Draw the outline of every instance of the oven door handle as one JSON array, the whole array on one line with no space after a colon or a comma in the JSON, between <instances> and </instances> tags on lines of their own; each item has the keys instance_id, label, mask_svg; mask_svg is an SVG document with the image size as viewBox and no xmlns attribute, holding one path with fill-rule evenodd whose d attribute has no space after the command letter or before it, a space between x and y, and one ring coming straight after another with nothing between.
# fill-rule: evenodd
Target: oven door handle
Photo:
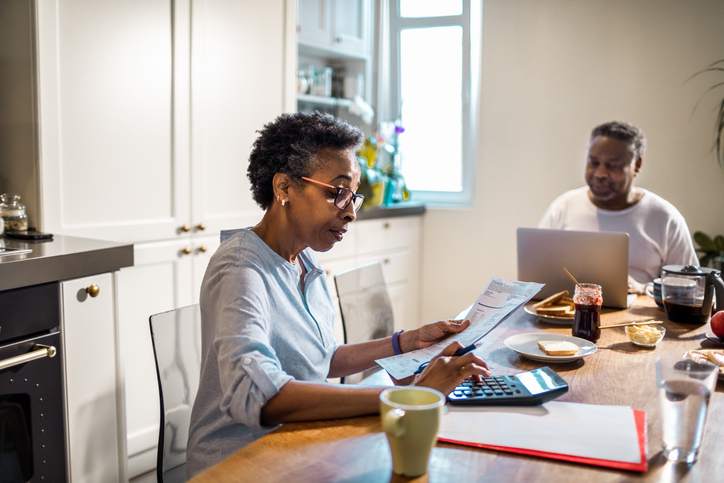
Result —
<instances>
[{"instance_id":1,"label":"oven door handle","mask_svg":"<svg viewBox=\"0 0 724 483\"><path fill-rule=\"evenodd\" d=\"M55 357L57 351L56 347L38 344L35 344L31 352L12 357L6 359L0 360L0 370L8 369L15 366L46 357L51 358Z\"/></svg>"}]
</instances>

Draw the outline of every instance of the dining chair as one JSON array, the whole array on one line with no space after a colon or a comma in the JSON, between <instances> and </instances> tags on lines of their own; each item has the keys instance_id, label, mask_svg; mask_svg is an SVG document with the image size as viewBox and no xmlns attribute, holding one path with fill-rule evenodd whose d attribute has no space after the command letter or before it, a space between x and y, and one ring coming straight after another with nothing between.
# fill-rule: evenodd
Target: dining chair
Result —
<instances>
[{"instance_id":1,"label":"dining chair","mask_svg":"<svg viewBox=\"0 0 724 483\"><path fill-rule=\"evenodd\" d=\"M201 321L199 304L151 315L149 319L159 389L160 411L160 424L157 457L157 478L160 483L173 483L186 481L186 453L191 411L198 387L201 362Z\"/></svg>"},{"instance_id":2,"label":"dining chair","mask_svg":"<svg viewBox=\"0 0 724 483\"><path fill-rule=\"evenodd\" d=\"M389 336L394 332L394 318L391 301L389 296L384 278L381 264L377 262L334 275L334 279L340 307L345 343L358 343ZM342 378L342 383L355 384L380 369L375 367L359 373Z\"/></svg>"}]
</instances>

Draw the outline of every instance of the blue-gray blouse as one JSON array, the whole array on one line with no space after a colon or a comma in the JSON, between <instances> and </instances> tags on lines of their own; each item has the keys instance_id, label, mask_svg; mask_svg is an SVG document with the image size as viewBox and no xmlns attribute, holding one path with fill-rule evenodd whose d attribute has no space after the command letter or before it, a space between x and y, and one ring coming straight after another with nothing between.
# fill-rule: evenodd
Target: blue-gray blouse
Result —
<instances>
[{"instance_id":1,"label":"blue-gray blouse","mask_svg":"<svg viewBox=\"0 0 724 483\"><path fill-rule=\"evenodd\" d=\"M187 473L191 476L210 466L275 428L262 426L260 420L261 408L290 380L324 382L328 374L331 360L336 347L333 331L335 310L324 274L308 248L299 254L306 271L303 292L300 285L301 268L278 255L249 228L238 231L223 242L211 259L202 282L200 299L202 326L202 363L199 388L192 411L187 454Z\"/></svg>"}]
</instances>

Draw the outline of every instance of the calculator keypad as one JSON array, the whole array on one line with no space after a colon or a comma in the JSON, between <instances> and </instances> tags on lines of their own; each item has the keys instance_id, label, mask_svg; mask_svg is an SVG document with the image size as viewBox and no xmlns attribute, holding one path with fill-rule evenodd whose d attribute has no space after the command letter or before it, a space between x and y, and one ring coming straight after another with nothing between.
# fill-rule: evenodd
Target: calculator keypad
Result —
<instances>
[{"instance_id":1,"label":"calculator keypad","mask_svg":"<svg viewBox=\"0 0 724 483\"><path fill-rule=\"evenodd\" d=\"M464 400L467 399L484 400L507 399L527 396L527 390L525 394L520 383L516 378L507 376L486 377L479 381L475 381L471 379L466 380L452 391L449 396L450 399Z\"/></svg>"}]
</instances>

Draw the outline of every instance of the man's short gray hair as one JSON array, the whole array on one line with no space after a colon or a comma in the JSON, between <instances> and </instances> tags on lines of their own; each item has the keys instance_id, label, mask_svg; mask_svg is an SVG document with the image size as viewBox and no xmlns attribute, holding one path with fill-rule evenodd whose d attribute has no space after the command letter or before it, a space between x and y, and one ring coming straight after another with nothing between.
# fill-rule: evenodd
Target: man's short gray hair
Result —
<instances>
[{"instance_id":1,"label":"man's short gray hair","mask_svg":"<svg viewBox=\"0 0 724 483\"><path fill-rule=\"evenodd\" d=\"M598 136L604 136L616 139L624 142L628 144L633 145L636 158L642 158L646 149L646 137L642 130L631 124L619 121L611 121L599 125L592 129L590 138L592 139Z\"/></svg>"}]
</instances>

